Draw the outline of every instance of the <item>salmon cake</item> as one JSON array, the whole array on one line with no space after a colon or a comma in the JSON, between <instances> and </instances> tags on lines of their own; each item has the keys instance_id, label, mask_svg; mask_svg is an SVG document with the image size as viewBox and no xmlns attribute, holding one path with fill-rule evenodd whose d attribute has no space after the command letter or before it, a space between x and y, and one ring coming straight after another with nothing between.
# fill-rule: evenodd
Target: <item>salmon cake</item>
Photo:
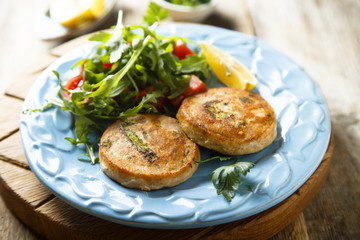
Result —
<instances>
[{"instance_id":1,"label":"salmon cake","mask_svg":"<svg viewBox=\"0 0 360 240\"><path fill-rule=\"evenodd\" d=\"M271 144L277 136L277 123L275 114L273 108L260 95L244 90L226 87L221 88L215 88L209 89L205 92L186 98L180 107L176 116L180 123L182 128L188 137L196 143L204 147L229 155L238 155L254 153L259 151Z\"/></svg>"},{"instance_id":2,"label":"salmon cake","mask_svg":"<svg viewBox=\"0 0 360 240\"><path fill-rule=\"evenodd\" d=\"M129 118L125 121L119 120L108 127L101 137L99 153L100 165L103 172L109 177L126 187L149 191L177 185L189 179L197 169L200 158L200 153L197 145L188 138L182 130L177 119L161 115L149 114L141 114Z\"/></svg>"}]
</instances>

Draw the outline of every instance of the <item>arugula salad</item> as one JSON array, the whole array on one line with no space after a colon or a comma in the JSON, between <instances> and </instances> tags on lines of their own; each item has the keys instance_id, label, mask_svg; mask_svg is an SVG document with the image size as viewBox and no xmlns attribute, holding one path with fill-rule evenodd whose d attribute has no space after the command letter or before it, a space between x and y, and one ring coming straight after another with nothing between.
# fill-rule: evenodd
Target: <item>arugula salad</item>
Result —
<instances>
[{"instance_id":1,"label":"arugula salad","mask_svg":"<svg viewBox=\"0 0 360 240\"><path fill-rule=\"evenodd\" d=\"M30 111L44 111L50 108L59 107L64 111L70 111L75 117L75 127L76 139L65 138L75 145L85 145L86 153L82 155L90 159L91 164L95 164L99 161L96 150L99 139L90 138L93 133L103 133L106 127L103 123L134 116L139 113L156 113L175 116L177 109L184 98L206 90L206 84L210 79L209 67L201 52L197 54L186 45L190 43L198 46L200 45L184 38L158 35L155 31L159 21L167 17L167 12L151 2L148 11L144 18L146 25L122 25L122 13L120 12L117 24L112 33L106 32L97 32L88 40L100 42L89 55L76 63L72 68L79 69L79 74L69 79L62 79L58 72L53 71L58 80L60 88L57 97L46 97L47 104L43 108ZM212 182L217 190L217 194L222 194L228 202L234 197L235 192L242 180L240 175L246 175L254 165L253 163L241 162L235 157L220 156L201 161L201 163L216 159L221 160L234 160L233 164L216 169L212 174Z\"/></svg>"},{"instance_id":2,"label":"arugula salad","mask_svg":"<svg viewBox=\"0 0 360 240\"><path fill-rule=\"evenodd\" d=\"M69 111L76 116L75 129L77 139L67 139L75 145L85 144L87 151L86 155L94 165L98 160L93 151L94 143L90 142L89 134L93 131L105 131L98 120L110 120L125 119L138 113L160 113L173 116L182 99L198 92L206 90L206 85L202 80L207 81L209 74L208 65L203 57L196 54L185 45L185 40L174 36L168 37L155 34L156 22L150 25L123 25L121 21L121 13L113 33L101 32L95 34L88 39L92 41L97 41L101 43L85 58L80 60L72 67L81 69L79 75L67 80L63 81L57 72L54 72L58 79L60 87L58 98L47 98L48 104L46 108L54 105L60 107L64 110Z\"/></svg>"}]
</instances>

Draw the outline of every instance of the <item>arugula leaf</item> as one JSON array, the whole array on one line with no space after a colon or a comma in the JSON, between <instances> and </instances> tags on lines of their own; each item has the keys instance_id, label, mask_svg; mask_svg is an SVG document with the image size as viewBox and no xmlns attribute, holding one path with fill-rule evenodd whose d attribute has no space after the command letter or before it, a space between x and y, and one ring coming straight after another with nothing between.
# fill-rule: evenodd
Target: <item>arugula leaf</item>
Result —
<instances>
[{"instance_id":1,"label":"arugula leaf","mask_svg":"<svg viewBox=\"0 0 360 240\"><path fill-rule=\"evenodd\" d=\"M129 46L127 42L123 40L123 27L122 20L123 14L121 10L120 9L118 16L118 18L116 26L111 36L107 42L105 42L105 46L109 47L111 51L110 50L110 55L109 59L111 63L113 63L119 60L124 52L129 48Z\"/></svg>"},{"instance_id":2,"label":"arugula leaf","mask_svg":"<svg viewBox=\"0 0 360 240\"><path fill-rule=\"evenodd\" d=\"M86 95L87 98L90 98L98 96L109 96L112 90L118 86L119 82L127 73L130 69L135 63L135 62L149 41L151 36L147 36L144 40L141 47L140 47L135 51L130 59L122 69L114 75L109 75L106 77L101 81L92 87L96 90Z\"/></svg>"},{"instance_id":3,"label":"arugula leaf","mask_svg":"<svg viewBox=\"0 0 360 240\"><path fill-rule=\"evenodd\" d=\"M160 7L160 6L153 2L150 2L145 16L144 17L144 22L148 24L149 26L155 23L156 22L160 22L160 21L165 19L168 17L168 13L167 10L164 9Z\"/></svg>"},{"instance_id":4,"label":"arugula leaf","mask_svg":"<svg viewBox=\"0 0 360 240\"><path fill-rule=\"evenodd\" d=\"M43 112L47 110L52 108L55 105L51 102L48 102L46 105L38 109L24 109L26 110L22 111L22 114L30 114L36 112Z\"/></svg>"},{"instance_id":5,"label":"arugula leaf","mask_svg":"<svg viewBox=\"0 0 360 240\"><path fill-rule=\"evenodd\" d=\"M190 82L190 75L183 75L175 77L174 77L173 81L175 86L176 86L174 90L172 90L171 94L167 97L170 99L172 99L178 96L184 92L188 87Z\"/></svg>"},{"instance_id":6,"label":"arugula leaf","mask_svg":"<svg viewBox=\"0 0 360 240\"><path fill-rule=\"evenodd\" d=\"M250 162L236 162L230 165L220 167L213 171L212 178L212 182L217 190L218 195L222 194L225 199L230 202L235 195L235 190L237 190L239 185L242 182L241 175L246 176L250 169L256 165Z\"/></svg>"},{"instance_id":7,"label":"arugula leaf","mask_svg":"<svg viewBox=\"0 0 360 240\"><path fill-rule=\"evenodd\" d=\"M126 118L134 116L139 113L139 112L143 107L143 106L149 102L156 102L156 98L162 95L158 92L155 92L155 94L149 94L144 98L142 100L136 107L127 109L125 112L120 113L119 118L122 119L126 119Z\"/></svg>"},{"instance_id":8,"label":"arugula leaf","mask_svg":"<svg viewBox=\"0 0 360 240\"><path fill-rule=\"evenodd\" d=\"M90 141L88 137L91 131L89 127L90 126L96 125L94 122L87 118L83 116L80 116L76 119L75 124L75 131L77 139L73 139L68 137L64 138L67 140L71 143L75 145L79 145L84 144L86 148L86 154L82 154L86 156L90 159L91 164L94 164L98 162L98 157L96 157L93 150L93 146L97 141L94 142L94 144L90 144Z\"/></svg>"},{"instance_id":9,"label":"arugula leaf","mask_svg":"<svg viewBox=\"0 0 360 240\"><path fill-rule=\"evenodd\" d=\"M184 73L197 73L198 76L199 74L200 79L203 79L210 78L210 73L207 67L207 63L205 59L202 57L195 55L191 55L189 56L188 56L184 59L180 61L181 65L181 71Z\"/></svg>"}]
</instances>

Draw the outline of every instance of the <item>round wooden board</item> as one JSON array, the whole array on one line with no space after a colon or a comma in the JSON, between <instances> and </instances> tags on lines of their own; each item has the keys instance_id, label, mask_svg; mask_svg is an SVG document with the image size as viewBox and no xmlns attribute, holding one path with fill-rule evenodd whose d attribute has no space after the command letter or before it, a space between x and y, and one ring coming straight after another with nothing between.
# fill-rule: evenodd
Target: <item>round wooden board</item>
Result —
<instances>
[{"instance_id":1,"label":"round wooden board","mask_svg":"<svg viewBox=\"0 0 360 240\"><path fill-rule=\"evenodd\" d=\"M269 238L283 229L297 217L316 195L324 183L329 172L333 147L333 136L332 136L326 153L320 165L314 173L296 192L279 204L263 212L245 219L225 224L203 228L180 230L140 229L113 223L84 213L68 205L56 197L44 186L40 182L29 168L20 142L20 134L16 129L8 134L0 144L0 193L7 206L19 219L32 229L49 239L160 239L265 239ZM25 72L20 79L28 79L31 74L31 79L37 79L33 76L38 74L55 59L84 42L87 37L81 37L52 50L51 57L43 58L42 67L36 72ZM20 87L7 90L7 95L14 96L7 100L18 106L19 99L24 99L24 91Z\"/></svg>"}]
</instances>

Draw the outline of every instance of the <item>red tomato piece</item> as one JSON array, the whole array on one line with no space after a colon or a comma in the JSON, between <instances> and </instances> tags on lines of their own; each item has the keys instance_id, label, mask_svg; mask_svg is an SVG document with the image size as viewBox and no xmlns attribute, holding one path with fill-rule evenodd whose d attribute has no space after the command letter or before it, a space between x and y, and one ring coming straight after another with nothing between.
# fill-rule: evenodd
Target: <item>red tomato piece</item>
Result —
<instances>
[{"instance_id":1,"label":"red tomato piece","mask_svg":"<svg viewBox=\"0 0 360 240\"><path fill-rule=\"evenodd\" d=\"M167 98L163 97L160 97L156 98L157 102L155 103L150 103L152 102L148 103L152 105L159 111L162 111L167 102Z\"/></svg>"},{"instance_id":2,"label":"red tomato piece","mask_svg":"<svg viewBox=\"0 0 360 240\"><path fill-rule=\"evenodd\" d=\"M153 86L148 86L144 88L145 89L140 90L138 96L136 97L140 99L146 96L149 91L150 90L154 91L155 89L155 87Z\"/></svg>"},{"instance_id":3,"label":"red tomato piece","mask_svg":"<svg viewBox=\"0 0 360 240\"><path fill-rule=\"evenodd\" d=\"M147 89L142 89L144 90L140 90L138 96L136 97L140 99L146 96L149 90Z\"/></svg>"},{"instance_id":4,"label":"red tomato piece","mask_svg":"<svg viewBox=\"0 0 360 240\"><path fill-rule=\"evenodd\" d=\"M64 86L65 89L69 90L73 90L81 86L83 82L83 76L84 75L80 74L68 80L66 84ZM63 91L63 96L70 100L71 98L70 96L71 94L65 91Z\"/></svg>"},{"instance_id":5,"label":"red tomato piece","mask_svg":"<svg viewBox=\"0 0 360 240\"><path fill-rule=\"evenodd\" d=\"M103 67L106 68L110 68L114 65L111 63L105 63L107 62L103 63Z\"/></svg>"},{"instance_id":6,"label":"red tomato piece","mask_svg":"<svg viewBox=\"0 0 360 240\"><path fill-rule=\"evenodd\" d=\"M196 55L195 51L194 53L190 48L189 49L186 45L181 39L178 39L175 43L173 47L173 54L175 55L181 60L186 58L186 56L191 55Z\"/></svg>"},{"instance_id":7,"label":"red tomato piece","mask_svg":"<svg viewBox=\"0 0 360 240\"><path fill-rule=\"evenodd\" d=\"M163 97L160 97L156 98L157 102L155 103L148 103L152 105L159 111L163 110L163 109L167 102L167 98ZM140 90L138 95L137 98L140 99L146 96L150 90L153 91L155 90L155 87L153 86L148 86L141 90Z\"/></svg>"},{"instance_id":8,"label":"red tomato piece","mask_svg":"<svg viewBox=\"0 0 360 240\"><path fill-rule=\"evenodd\" d=\"M205 83L199 79L196 75L191 75L190 78L189 88L183 93L186 96L191 96L198 93L206 91L207 88Z\"/></svg>"},{"instance_id":9,"label":"red tomato piece","mask_svg":"<svg viewBox=\"0 0 360 240\"><path fill-rule=\"evenodd\" d=\"M171 99L170 98L170 102L175 108L179 108L182 102L185 98L185 95L183 94L179 95L178 97Z\"/></svg>"},{"instance_id":10,"label":"red tomato piece","mask_svg":"<svg viewBox=\"0 0 360 240\"><path fill-rule=\"evenodd\" d=\"M198 77L194 75L190 75L190 80L188 89L183 93L177 97L173 99L169 99L171 103L174 107L179 108L182 102L185 98L196 94L202 92L206 91L207 88L205 83L201 81Z\"/></svg>"}]
</instances>

